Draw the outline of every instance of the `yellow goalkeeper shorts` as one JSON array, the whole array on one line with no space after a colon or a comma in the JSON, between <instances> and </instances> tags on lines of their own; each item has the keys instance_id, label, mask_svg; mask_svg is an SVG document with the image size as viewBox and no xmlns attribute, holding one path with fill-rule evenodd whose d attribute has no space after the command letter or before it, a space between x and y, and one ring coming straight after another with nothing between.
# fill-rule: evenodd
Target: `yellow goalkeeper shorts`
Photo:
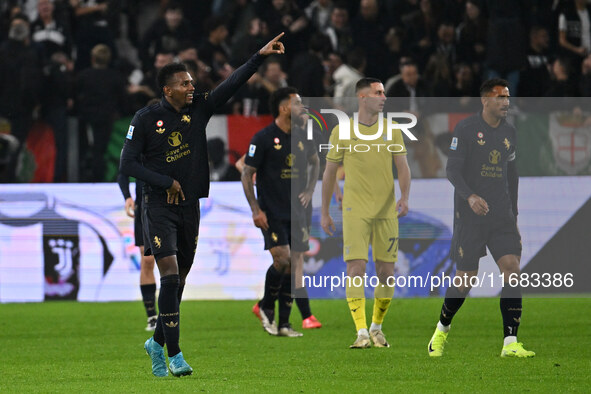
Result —
<instances>
[{"instance_id":1,"label":"yellow goalkeeper shorts","mask_svg":"<svg viewBox=\"0 0 591 394\"><path fill-rule=\"evenodd\" d=\"M397 262L397 256L399 231L397 218L361 218L344 215L343 220L343 258L345 261L356 260L368 260L369 246L371 243L373 261L392 262Z\"/></svg>"}]
</instances>

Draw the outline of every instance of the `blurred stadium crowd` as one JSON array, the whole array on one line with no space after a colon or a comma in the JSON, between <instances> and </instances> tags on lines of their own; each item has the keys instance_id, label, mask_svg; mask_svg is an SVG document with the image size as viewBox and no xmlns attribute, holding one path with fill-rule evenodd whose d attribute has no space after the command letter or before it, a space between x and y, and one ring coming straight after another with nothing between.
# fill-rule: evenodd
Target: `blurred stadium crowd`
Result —
<instances>
[{"instance_id":1,"label":"blurred stadium crowd","mask_svg":"<svg viewBox=\"0 0 591 394\"><path fill-rule=\"evenodd\" d=\"M289 85L296 87L302 97L326 97L336 99L354 96L354 84L362 75L383 79L389 97L476 97L481 80L496 76L508 79L513 97L591 97L591 8L585 0L169 0L4 0L0 4L0 143L2 181L24 181L18 175L27 160L14 160L33 127L41 121L53 132L56 149L54 182L67 181L68 146L76 143L79 148L80 173L77 181L108 181L102 159L114 129L126 129L134 112L159 95L155 80L158 69L172 61L186 62L198 91L207 91L215 87L271 38L284 30L286 53L282 58L270 58L220 113L253 116L269 113L268 98L275 89ZM78 142L71 141L71 127L77 127Z\"/></svg>"}]
</instances>

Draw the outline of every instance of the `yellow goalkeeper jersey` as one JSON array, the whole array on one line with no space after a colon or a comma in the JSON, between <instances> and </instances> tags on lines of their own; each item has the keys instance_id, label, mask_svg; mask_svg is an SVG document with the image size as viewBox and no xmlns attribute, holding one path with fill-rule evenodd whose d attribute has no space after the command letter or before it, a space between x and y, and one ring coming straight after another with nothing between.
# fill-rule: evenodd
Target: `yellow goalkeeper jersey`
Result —
<instances>
[{"instance_id":1,"label":"yellow goalkeeper jersey","mask_svg":"<svg viewBox=\"0 0 591 394\"><path fill-rule=\"evenodd\" d=\"M353 120L350 118L351 138L347 140L340 140L338 124L332 131L330 138L330 149L325 160L344 164L345 180L343 200L343 216L349 216L363 218L395 218L395 208L396 204L393 169L394 164L393 155L406 155L407 152L400 129L392 130L392 140L386 140L387 119L383 119L382 136L372 140L363 140L358 138L353 131ZM359 123L358 131L363 135L375 135L378 130L378 121L369 126Z\"/></svg>"}]
</instances>

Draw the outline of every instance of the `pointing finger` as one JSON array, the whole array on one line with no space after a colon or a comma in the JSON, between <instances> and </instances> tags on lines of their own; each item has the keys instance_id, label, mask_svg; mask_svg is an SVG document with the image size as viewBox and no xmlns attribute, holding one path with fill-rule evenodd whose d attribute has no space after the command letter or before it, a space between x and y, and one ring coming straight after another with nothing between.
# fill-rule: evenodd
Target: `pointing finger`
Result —
<instances>
[{"instance_id":1,"label":"pointing finger","mask_svg":"<svg viewBox=\"0 0 591 394\"><path fill-rule=\"evenodd\" d=\"M286 33L282 32L273 39L272 42L275 42L279 40L279 39Z\"/></svg>"}]
</instances>

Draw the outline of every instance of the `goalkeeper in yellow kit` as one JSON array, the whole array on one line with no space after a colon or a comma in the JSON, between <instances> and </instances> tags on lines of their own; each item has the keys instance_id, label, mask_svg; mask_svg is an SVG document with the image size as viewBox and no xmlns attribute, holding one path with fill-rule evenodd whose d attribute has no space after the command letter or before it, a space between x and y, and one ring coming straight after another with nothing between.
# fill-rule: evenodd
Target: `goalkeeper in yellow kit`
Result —
<instances>
[{"instance_id":1,"label":"goalkeeper in yellow kit","mask_svg":"<svg viewBox=\"0 0 591 394\"><path fill-rule=\"evenodd\" d=\"M397 129L393 130L392 140L384 140L379 134L375 140L358 139L353 129L353 120L350 119L351 135L349 139L339 139L339 126L332 130L325 171L323 175L321 225L330 236L335 228L329 213L329 207L336 180L336 173L340 162L345 168L345 182L342 206L343 214L343 256L347 266L346 296L357 331L357 339L350 348L369 348L372 342L375 347L390 347L382 331L382 323L390 305L394 292L394 264L397 258L399 232L397 219L408 214L408 202L411 178L401 131ZM387 128L386 119L380 116L386 100L382 81L372 78L364 78L356 83L356 95L359 103L358 120L358 131L365 136L376 135L379 129L379 120L383 120L382 131L384 135ZM375 288L372 322L368 332L365 309L364 279L370 242L379 283ZM401 194L400 198L396 203L393 168L393 163L396 167Z\"/></svg>"}]
</instances>

